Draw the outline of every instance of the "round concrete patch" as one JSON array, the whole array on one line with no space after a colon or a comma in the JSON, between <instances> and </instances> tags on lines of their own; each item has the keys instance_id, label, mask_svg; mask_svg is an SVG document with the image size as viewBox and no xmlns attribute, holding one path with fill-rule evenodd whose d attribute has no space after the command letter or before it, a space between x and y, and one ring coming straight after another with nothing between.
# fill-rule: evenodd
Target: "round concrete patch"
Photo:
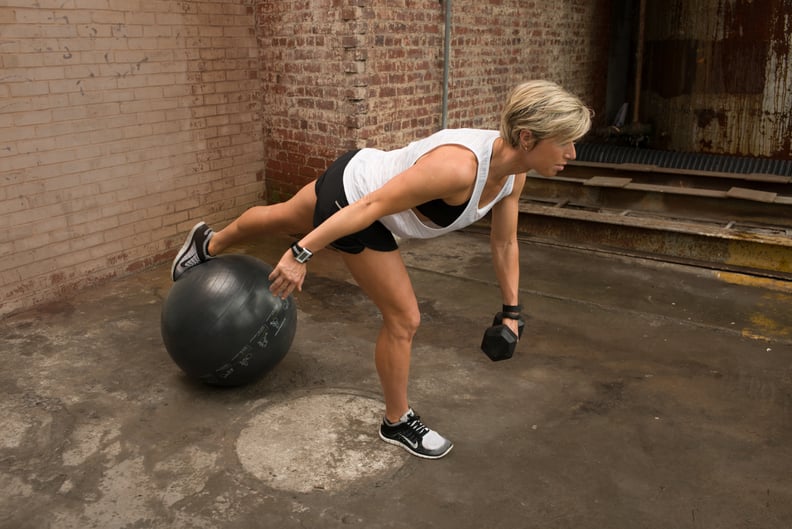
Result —
<instances>
[{"instance_id":1,"label":"round concrete patch","mask_svg":"<svg viewBox=\"0 0 792 529\"><path fill-rule=\"evenodd\" d=\"M268 407L252 418L240 434L236 446L237 455L244 468L256 477L276 489L297 492L309 492L313 490L339 490L359 479L386 475L399 468L406 459L401 451L382 442L377 433L382 411L381 402L357 395L339 393L305 396Z\"/></svg>"}]
</instances>

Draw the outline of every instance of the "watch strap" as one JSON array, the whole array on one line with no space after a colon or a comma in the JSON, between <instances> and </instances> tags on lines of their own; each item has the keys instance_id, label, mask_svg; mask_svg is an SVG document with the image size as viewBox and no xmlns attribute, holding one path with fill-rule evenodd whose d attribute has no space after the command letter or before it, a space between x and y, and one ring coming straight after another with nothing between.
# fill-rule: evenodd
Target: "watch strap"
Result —
<instances>
[{"instance_id":1,"label":"watch strap","mask_svg":"<svg viewBox=\"0 0 792 529\"><path fill-rule=\"evenodd\" d=\"M303 264L309 261L313 255L311 251L299 245L298 242L294 242L290 248L295 259L299 263Z\"/></svg>"}]
</instances>

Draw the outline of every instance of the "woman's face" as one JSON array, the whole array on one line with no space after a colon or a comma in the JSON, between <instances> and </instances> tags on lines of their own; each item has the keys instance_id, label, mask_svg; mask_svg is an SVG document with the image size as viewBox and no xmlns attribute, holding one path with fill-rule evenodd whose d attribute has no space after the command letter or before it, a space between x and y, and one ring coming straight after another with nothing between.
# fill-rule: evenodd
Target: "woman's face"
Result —
<instances>
[{"instance_id":1,"label":"woman's face","mask_svg":"<svg viewBox=\"0 0 792 529\"><path fill-rule=\"evenodd\" d=\"M573 141L560 142L551 138L537 141L532 148L527 152L530 167L541 175L549 177L555 176L564 169L568 161L576 159L576 153Z\"/></svg>"}]
</instances>

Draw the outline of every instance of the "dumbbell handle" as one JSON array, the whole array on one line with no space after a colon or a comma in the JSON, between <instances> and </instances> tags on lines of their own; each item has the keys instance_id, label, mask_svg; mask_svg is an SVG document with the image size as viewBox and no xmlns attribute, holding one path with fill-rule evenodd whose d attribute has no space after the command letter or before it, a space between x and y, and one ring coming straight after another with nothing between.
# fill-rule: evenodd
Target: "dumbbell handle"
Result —
<instances>
[{"instance_id":1,"label":"dumbbell handle","mask_svg":"<svg viewBox=\"0 0 792 529\"><path fill-rule=\"evenodd\" d=\"M497 312L493 320L492 326L503 325L503 319L516 319L518 322L518 337L521 338L524 330L525 322L521 315L516 318L513 318L508 316L504 317L504 312Z\"/></svg>"}]
</instances>

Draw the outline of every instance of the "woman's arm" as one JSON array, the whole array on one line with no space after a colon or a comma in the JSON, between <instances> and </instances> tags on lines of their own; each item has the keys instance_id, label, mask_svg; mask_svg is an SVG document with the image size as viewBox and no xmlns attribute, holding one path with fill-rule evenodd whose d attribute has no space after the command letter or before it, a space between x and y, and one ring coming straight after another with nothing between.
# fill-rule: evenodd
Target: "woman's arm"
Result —
<instances>
[{"instance_id":1,"label":"woman's arm","mask_svg":"<svg viewBox=\"0 0 792 529\"><path fill-rule=\"evenodd\" d=\"M520 304L519 295L519 280L520 276L519 261L519 252L517 240L517 233L519 209L519 200L526 178L525 174L515 175L514 186L511 194L495 205L492 210L492 222L490 240L492 258L496 276L499 283L504 305L516 305ZM504 323L517 335L518 328L516 320L504 319Z\"/></svg>"},{"instance_id":2,"label":"woman's arm","mask_svg":"<svg viewBox=\"0 0 792 529\"><path fill-rule=\"evenodd\" d=\"M299 245L315 253L339 238L364 229L382 217L407 210L431 200L453 196L474 185L477 171L477 159L469 149L455 145L445 145L427 153L412 166L394 177L381 188L372 192L346 207L342 208L298 241ZM305 265L297 263L288 250L270 275L272 292L284 298L295 289L300 290L306 273Z\"/></svg>"}]
</instances>

